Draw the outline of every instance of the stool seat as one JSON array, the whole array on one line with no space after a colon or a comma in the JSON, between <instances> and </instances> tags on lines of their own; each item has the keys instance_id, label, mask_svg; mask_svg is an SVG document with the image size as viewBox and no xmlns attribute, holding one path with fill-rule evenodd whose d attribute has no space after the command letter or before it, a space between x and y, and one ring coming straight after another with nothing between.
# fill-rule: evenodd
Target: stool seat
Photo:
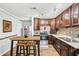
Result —
<instances>
[{"instance_id":1,"label":"stool seat","mask_svg":"<svg viewBox=\"0 0 79 59\"><path fill-rule=\"evenodd\" d=\"M31 42L33 43L29 42L26 42L28 43L18 43L15 45L22 46L36 46L36 43Z\"/></svg>"},{"instance_id":2,"label":"stool seat","mask_svg":"<svg viewBox=\"0 0 79 59\"><path fill-rule=\"evenodd\" d=\"M33 50L34 51L34 57L36 55L36 45L38 45L35 42L32 42L30 41L31 42L27 41L27 42L20 42L16 44L17 45L17 49L19 49L20 50L20 53L18 53L18 50L17 52L16 55L18 55L18 54L23 54L21 53L21 49L23 52L25 56L25 50L26 50L27 53L27 55L30 55L31 53L30 53L30 50ZM30 49L30 47L33 47L33 49ZM19 49L20 46L20 49ZM23 47L23 50L22 47ZM25 49L25 48L27 48Z\"/></svg>"},{"instance_id":3,"label":"stool seat","mask_svg":"<svg viewBox=\"0 0 79 59\"><path fill-rule=\"evenodd\" d=\"M18 46L24 46L26 44L20 43L15 44Z\"/></svg>"},{"instance_id":4,"label":"stool seat","mask_svg":"<svg viewBox=\"0 0 79 59\"><path fill-rule=\"evenodd\" d=\"M36 44L34 43L28 43L23 46L36 46Z\"/></svg>"}]
</instances>

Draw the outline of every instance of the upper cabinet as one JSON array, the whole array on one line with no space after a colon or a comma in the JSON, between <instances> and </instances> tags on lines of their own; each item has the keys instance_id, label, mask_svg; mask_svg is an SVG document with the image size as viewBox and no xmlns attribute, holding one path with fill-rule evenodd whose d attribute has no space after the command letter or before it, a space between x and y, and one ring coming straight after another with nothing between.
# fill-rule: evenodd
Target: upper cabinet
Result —
<instances>
[{"instance_id":1,"label":"upper cabinet","mask_svg":"<svg viewBox=\"0 0 79 59\"><path fill-rule=\"evenodd\" d=\"M51 25L50 23L51 29L55 29L55 19L51 19Z\"/></svg>"},{"instance_id":2,"label":"upper cabinet","mask_svg":"<svg viewBox=\"0 0 79 59\"><path fill-rule=\"evenodd\" d=\"M71 4L73 5L71 6L63 12L63 13L56 17L56 28L58 28L62 26L63 27L68 27L76 25L79 25L79 3L73 3L75 4Z\"/></svg>"},{"instance_id":3,"label":"upper cabinet","mask_svg":"<svg viewBox=\"0 0 79 59\"><path fill-rule=\"evenodd\" d=\"M40 25L47 25L48 23L48 21L46 20L41 20L40 23Z\"/></svg>"},{"instance_id":4,"label":"upper cabinet","mask_svg":"<svg viewBox=\"0 0 79 59\"><path fill-rule=\"evenodd\" d=\"M59 24L58 26L59 22L58 18L59 17L55 18L55 28L58 28L59 26Z\"/></svg>"},{"instance_id":5,"label":"upper cabinet","mask_svg":"<svg viewBox=\"0 0 79 59\"><path fill-rule=\"evenodd\" d=\"M72 7L72 12L71 10L72 16L71 14L72 18L72 25L78 25L79 24L78 15L79 11L78 13L79 7L78 9L78 4L73 4Z\"/></svg>"},{"instance_id":6,"label":"upper cabinet","mask_svg":"<svg viewBox=\"0 0 79 59\"><path fill-rule=\"evenodd\" d=\"M39 21L39 18L35 18L34 21L34 29L36 30L40 30L40 26L44 26L42 25L46 26L50 26L52 30L54 29L58 29L62 27L70 27L72 24L72 26L77 25L79 25L79 3L75 3L73 4L63 12L58 16L56 18L52 19L40 19Z\"/></svg>"},{"instance_id":7,"label":"upper cabinet","mask_svg":"<svg viewBox=\"0 0 79 59\"><path fill-rule=\"evenodd\" d=\"M50 26L51 24L51 19L46 19L34 18L34 30L40 30L40 26Z\"/></svg>"},{"instance_id":8,"label":"upper cabinet","mask_svg":"<svg viewBox=\"0 0 79 59\"><path fill-rule=\"evenodd\" d=\"M56 20L56 28L60 28L62 23L61 15L60 15L56 18L55 22Z\"/></svg>"},{"instance_id":9,"label":"upper cabinet","mask_svg":"<svg viewBox=\"0 0 79 59\"><path fill-rule=\"evenodd\" d=\"M62 17L62 21L63 27L71 26L70 25L70 8L67 9L67 10L63 12Z\"/></svg>"},{"instance_id":10,"label":"upper cabinet","mask_svg":"<svg viewBox=\"0 0 79 59\"><path fill-rule=\"evenodd\" d=\"M51 22L50 19L42 19L41 18L40 23L41 26L50 25Z\"/></svg>"},{"instance_id":11,"label":"upper cabinet","mask_svg":"<svg viewBox=\"0 0 79 59\"><path fill-rule=\"evenodd\" d=\"M34 30L40 30L40 19L38 18L34 18Z\"/></svg>"}]
</instances>

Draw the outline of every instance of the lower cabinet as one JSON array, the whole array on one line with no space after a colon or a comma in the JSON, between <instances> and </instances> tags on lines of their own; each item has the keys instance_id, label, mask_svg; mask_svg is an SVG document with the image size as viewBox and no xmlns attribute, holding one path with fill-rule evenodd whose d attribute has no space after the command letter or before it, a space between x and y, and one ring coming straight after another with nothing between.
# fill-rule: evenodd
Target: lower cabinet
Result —
<instances>
[{"instance_id":1,"label":"lower cabinet","mask_svg":"<svg viewBox=\"0 0 79 59\"><path fill-rule=\"evenodd\" d=\"M60 45L60 40L58 40L54 43L56 44L54 45L58 53L60 54L61 44Z\"/></svg>"},{"instance_id":2,"label":"lower cabinet","mask_svg":"<svg viewBox=\"0 0 79 59\"><path fill-rule=\"evenodd\" d=\"M57 38L53 36L52 35L53 39L53 45L56 50L59 54L61 56L75 56L79 55L79 49L76 49L62 41Z\"/></svg>"},{"instance_id":3,"label":"lower cabinet","mask_svg":"<svg viewBox=\"0 0 79 59\"><path fill-rule=\"evenodd\" d=\"M68 54L68 48L63 45L61 45L61 49L60 54L62 56L67 56Z\"/></svg>"},{"instance_id":4,"label":"lower cabinet","mask_svg":"<svg viewBox=\"0 0 79 59\"><path fill-rule=\"evenodd\" d=\"M48 44L53 44L53 39L52 35L49 35L48 38Z\"/></svg>"}]
</instances>

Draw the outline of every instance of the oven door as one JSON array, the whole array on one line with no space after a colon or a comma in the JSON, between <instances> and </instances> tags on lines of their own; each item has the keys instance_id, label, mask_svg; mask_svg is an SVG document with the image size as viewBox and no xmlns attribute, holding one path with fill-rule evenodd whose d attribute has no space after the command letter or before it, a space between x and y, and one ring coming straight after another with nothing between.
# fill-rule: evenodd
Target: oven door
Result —
<instances>
[{"instance_id":1,"label":"oven door","mask_svg":"<svg viewBox=\"0 0 79 59\"><path fill-rule=\"evenodd\" d=\"M40 41L40 46L43 47L48 47L48 36L40 36L41 40Z\"/></svg>"},{"instance_id":2,"label":"oven door","mask_svg":"<svg viewBox=\"0 0 79 59\"><path fill-rule=\"evenodd\" d=\"M46 35L41 35L40 38L42 40L48 40L48 36Z\"/></svg>"}]
</instances>

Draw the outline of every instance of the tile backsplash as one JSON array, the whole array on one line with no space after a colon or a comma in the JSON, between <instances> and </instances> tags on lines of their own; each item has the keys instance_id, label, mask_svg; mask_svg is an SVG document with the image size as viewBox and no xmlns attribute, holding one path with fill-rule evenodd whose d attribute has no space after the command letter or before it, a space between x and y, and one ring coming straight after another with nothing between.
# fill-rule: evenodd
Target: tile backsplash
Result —
<instances>
[{"instance_id":1,"label":"tile backsplash","mask_svg":"<svg viewBox=\"0 0 79 59\"><path fill-rule=\"evenodd\" d=\"M59 34L63 34L69 36L78 37L79 33L79 27L73 27L71 28L64 28L58 29L60 30L56 33Z\"/></svg>"}]
</instances>

